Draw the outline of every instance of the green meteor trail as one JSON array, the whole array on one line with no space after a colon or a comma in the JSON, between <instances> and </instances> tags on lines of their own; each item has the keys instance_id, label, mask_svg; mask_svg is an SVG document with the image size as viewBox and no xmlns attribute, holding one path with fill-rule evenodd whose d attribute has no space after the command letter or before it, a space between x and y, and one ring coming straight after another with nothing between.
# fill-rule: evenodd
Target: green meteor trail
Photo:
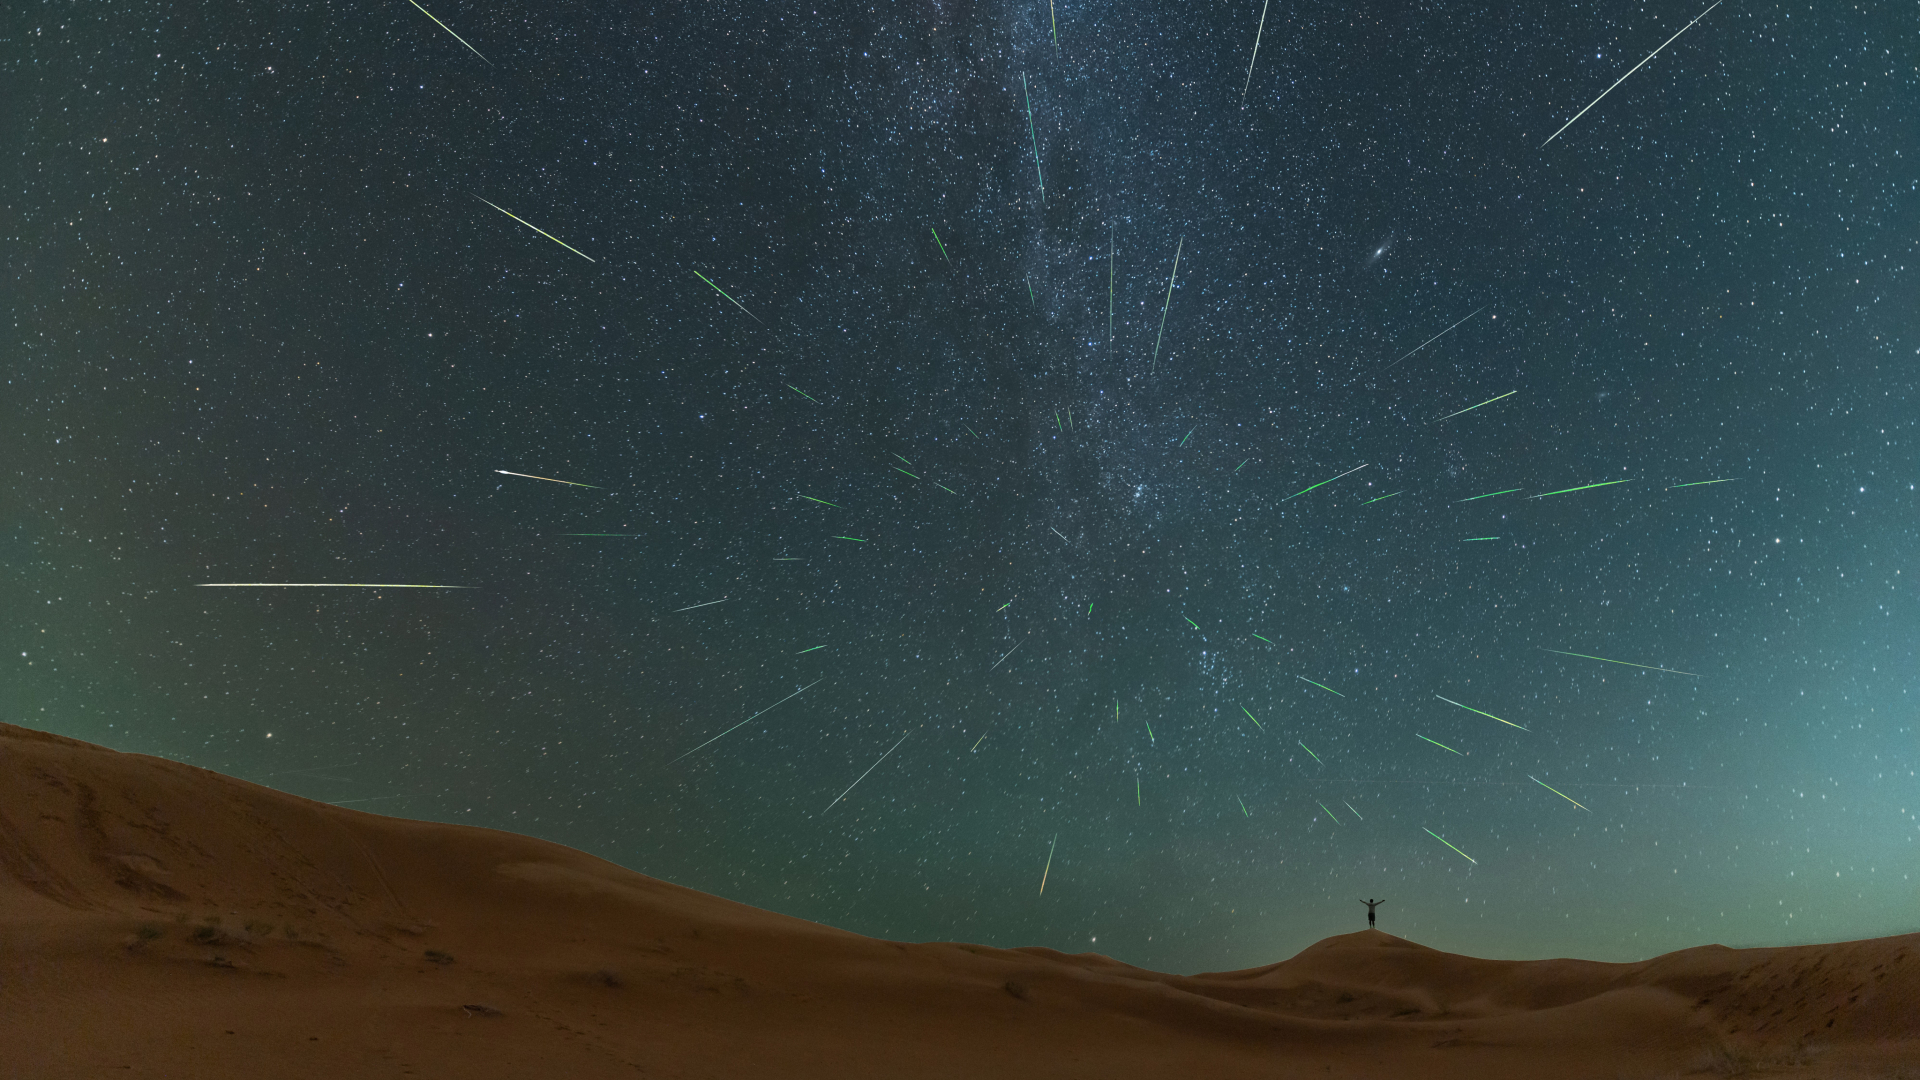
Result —
<instances>
[{"instance_id":1,"label":"green meteor trail","mask_svg":"<svg viewBox=\"0 0 1920 1080\"><path fill-rule=\"evenodd\" d=\"M1157 743L1151 725L1150 720L1145 720L1144 722L1150 738L1150 744Z\"/></svg>"},{"instance_id":2,"label":"green meteor trail","mask_svg":"<svg viewBox=\"0 0 1920 1080\"><path fill-rule=\"evenodd\" d=\"M1681 674L1696 677L1701 677L1696 673L1692 673L1648 665L1637 664L1600 657L1543 648L1543 651L1564 655L1599 660L1606 662L1658 671Z\"/></svg>"},{"instance_id":3,"label":"green meteor trail","mask_svg":"<svg viewBox=\"0 0 1920 1080\"><path fill-rule=\"evenodd\" d=\"M1583 810L1590 812L1590 809L1567 796L1563 793L1530 775L1528 779L1532 779L1536 783Z\"/></svg>"},{"instance_id":4,"label":"green meteor trail","mask_svg":"<svg viewBox=\"0 0 1920 1080\"><path fill-rule=\"evenodd\" d=\"M599 490L598 486L543 477L530 474L524 474L495 469L498 474L528 478L569 485Z\"/></svg>"},{"instance_id":5,"label":"green meteor trail","mask_svg":"<svg viewBox=\"0 0 1920 1080\"><path fill-rule=\"evenodd\" d=\"M1423 831L1429 832L1428 834L1441 842L1470 862L1477 865L1477 860L1475 860L1437 834L1423 827Z\"/></svg>"},{"instance_id":6,"label":"green meteor trail","mask_svg":"<svg viewBox=\"0 0 1920 1080\"><path fill-rule=\"evenodd\" d=\"M376 588L451 589L469 589L475 587L438 585L360 583L200 583L198 587L341 587Z\"/></svg>"},{"instance_id":7,"label":"green meteor trail","mask_svg":"<svg viewBox=\"0 0 1920 1080\"><path fill-rule=\"evenodd\" d=\"M933 482L939 487L951 494L958 494L952 490L954 489L947 488L945 485L938 482Z\"/></svg>"},{"instance_id":8,"label":"green meteor trail","mask_svg":"<svg viewBox=\"0 0 1920 1080\"><path fill-rule=\"evenodd\" d=\"M1363 464L1336 476L1320 482L1286 497L1282 501L1288 501L1295 497L1309 492L1319 487L1369 466Z\"/></svg>"},{"instance_id":9,"label":"green meteor trail","mask_svg":"<svg viewBox=\"0 0 1920 1080\"><path fill-rule=\"evenodd\" d=\"M1429 422L1429 424L1438 423L1478 408L1513 395L1516 391L1510 391L1504 394L1491 398L1476 405L1455 412Z\"/></svg>"},{"instance_id":10,"label":"green meteor trail","mask_svg":"<svg viewBox=\"0 0 1920 1080\"><path fill-rule=\"evenodd\" d=\"M1461 756L1468 756L1463 753L1429 738L1423 735L1416 734L1415 736L1436 746Z\"/></svg>"},{"instance_id":11,"label":"green meteor trail","mask_svg":"<svg viewBox=\"0 0 1920 1080\"><path fill-rule=\"evenodd\" d=\"M842 508L837 505L826 500L822 500L809 496L802 495L799 496L804 499L825 505L831 506L837 508Z\"/></svg>"},{"instance_id":12,"label":"green meteor trail","mask_svg":"<svg viewBox=\"0 0 1920 1080\"><path fill-rule=\"evenodd\" d=\"M1400 491L1398 491L1372 499L1366 501L1361 505L1367 505L1393 497L1404 492L1405 488Z\"/></svg>"},{"instance_id":13,"label":"green meteor trail","mask_svg":"<svg viewBox=\"0 0 1920 1080\"><path fill-rule=\"evenodd\" d=\"M695 269L693 272L716 291L757 322L762 322L736 300L729 295L716 284Z\"/></svg>"},{"instance_id":14,"label":"green meteor trail","mask_svg":"<svg viewBox=\"0 0 1920 1080\"><path fill-rule=\"evenodd\" d=\"M982 736L975 743L970 753L977 752L978 746L983 742L987 732L983 732Z\"/></svg>"},{"instance_id":15,"label":"green meteor trail","mask_svg":"<svg viewBox=\"0 0 1920 1080\"><path fill-rule=\"evenodd\" d=\"M1040 193L1044 207L1045 200L1044 189L1044 176L1041 170L1041 165L1037 145L1037 133L1034 127L1029 90L1028 91L1026 75L1023 71L1023 94L1029 119L1029 123Z\"/></svg>"},{"instance_id":16,"label":"green meteor trail","mask_svg":"<svg viewBox=\"0 0 1920 1080\"><path fill-rule=\"evenodd\" d=\"M951 261L946 252L943 244L937 234L937 230L930 227L930 231L935 239L944 260L951 266Z\"/></svg>"},{"instance_id":17,"label":"green meteor trail","mask_svg":"<svg viewBox=\"0 0 1920 1080\"><path fill-rule=\"evenodd\" d=\"M1275 644L1269 639L1267 639L1255 632L1252 636L1269 644Z\"/></svg>"},{"instance_id":18,"label":"green meteor trail","mask_svg":"<svg viewBox=\"0 0 1920 1080\"><path fill-rule=\"evenodd\" d=\"M1539 495L1530 496L1531 500L1552 495L1590 489L1599 487L1631 482L1630 478L1629 480L1614 481L1597 483L1543 493Z\"/></svg>"},{"instance_id":19,"label":"green meteor trail","mask_svg":"<svg viewBox=\"0 0 1920 1080\"><path fill-rule=\"evenodd\" d=\"M1525 731L1531 730L1480 710L1469 707L1440 695L1434 694L1438 699L1483 716L1490 718L1507 725Z\"/></svg>"},{"instance_id":20,"label":"green meteor trail","mask_svg":"<svg viewBox=\"0 0 1920 1080\"><path fill-rule=\"evenodd\" d=\"M591 263L596 262L595 260L548 233L529 223L501 207L476 195L474 197L479 200L525 226L537 232Z\"/></svg>"},{"instance_id":21,"label":"green meteor trail","mask_svg":"<svg viewBox=\"0 0 1920 1080\"><path fill-rule=\"evenodd\" d=\"M1007 604L1003 604L1001 608L996 610L996 613L1003 611L1011 604L1010 600Z\"/></svg>"},{"instance_id":22,"label":"green meteor trail","mask_svg":"<svg viewBox=\"0 0 1920 1080\"><path fill-rule=\"evenodd\" d=\"M1246 458L1240 465L1236 467L1234 471L1235 475L1247 463L1251 460Z\"/></svg>"},{"instance_id":23,"label":"green meteor trail","mask_svg":"<svg viewBox=\"0 0 1920 1080\"><path fill-rule=\"evenodd\" d=\"M1037 298L1032 287L1030 277L1023 279L1028 289L1030 298L1030 305L1037 307Z\"/></svg>"},{"instance_id":24,"label":"green meteor trail","mask_svg":"<svg viewBox=\"0 0 1920 1080\"><path fill-rule=\"evenodd\" d=\"M1140 780L1136 777L1136 806L1142 805L1141 798Z\"/></svg>"},{"instance_id":25,"label":"green meteor trail","mask_svg":"<svg viewBox=\"0 0 1920 1080\"><path fill-rule=\"evenodd\" d=\"M819 649L826 647L825 645L818 645L813 647L799 651L796 655L804 654Z\"/></svg>"},{"instance_id":26,"label":"green meteor trail","mask_svg":"<svg viewBox=\"0 0 1920 1080\"><path fill-rule=\"evenodd\" d=\"M1469 501L1474 501L1502 494L1517 492L1524 489L1502 489L1504 490L1487 493L1456 501L1456 503L1463 503Z\"/></svg>"},{"instance_id":27,"label":"green meteor trail","mask_svg":"<svg viewBox=\"0 0 1920 1080\"><path fill-rule=\"evenodd\" d=\"M1189 618L1183 615L1183 619L1189 622L1190 626L1197 630L1199 629L1198 624Z\"/></svg>"},{"instance_id":28,"label":"green meteor trail","mask_svg":"<svg viewBox=\"0 0 1920 1080\"><path fill-rule=\"evenodd\" d=\"M1255 724L1258 729L1264 731L1264 727L1258 719L1247 709L1243 706L1243 713L1247 715Z\"/></svg>"},{"instance_id":29,"label":"green meteor trail","mask_svg":"<svg viewBox=\"0 0 1920 1080\"><path fill-rule=\"evenodd\" d=\"M891 454L905 464L912 465L911 461L896 453Z\"/></svg>"},{"instance_id":30,"label":"green meteor trail","mask_svg":"<svg viewBox=\"0 0 1920 1080\"><path fill-rule=\"evenodd\" d=\"M1316 804L1337 824L1339 823L1337 818L1325 804L1316 801Z\"/></svg>"},{"instance_id":31,"label":"green meteor trail","mask_svg":"<svg viewBox=\"0 0 1920 1080\"><path fill-rule=\"evenodd\" d=\"M819 403L816 398L815 400L809 395L788 383L789 389L793 390L796 393L810 401L812 401L817 404Z\"/></svg>"},{"instance_id":32,"label":"green meteor trail","mask_svg":"<svg viewBox=\"0 0 1920 1080\"><path fill-rule=\"evenodd\" d=\"M1304 742L1297 742L1309 755L1313 757L1316 762L1324 766L1324 761L1317 756Z\"/></svg>"},{"instance_id":33,"label":"green meteor trail","mask_svg":"<svg viewBox=\"0 0 1920 1080\"><path fill-rule=\"evenodd\" d=\"M1715 480L1703 481L1680 484L1670 486L1668 490L1694 486L1699 486L1734 481L1742 478L1726 478Z\"/></svg>"},{"instance_id":34,"label":"green meteor trail","mask_svg":"<svg viewBox=\"0 0 1920 1080\"><path fill-rule=\"evenodd\" d=\"M1190 439L1193 429L1191 429L1181 441L1180 446L1184 447Z\"/></svg>"},{"instance_id":35,"label":"green meteor trail","mask_svg":"<svg viewBox=\"0 0 1920 1080\"><path fill-rule=\"evenodd\" d=\"M1175 258L1165 301L1163 303L1163 315L1150 368L1150 373L1157 364L1157 357L1164 335L1164 327L1170 302L1172 290L1175 282L1180 254L1183 249L1184 237L1182 236L1177 246Z\"/></svg>"},{"instance_id":36,"label":"green meteor trail","mask_svg":"<svg viewBox=\"0 0 1920 1080\"><path fill-rule=\"evenodd\" d=\"M1059 46L1057 30L1057 14L1055 11L1055 4L1054 0L1049 0L1050 20L1051 20L1053 41L1058 51Z\"/></svg>"},{"instance_id":37,"label":"green meteor trail","mask_svg":"<svg viewBox=\"0 0 1920 1080\"><path fill-rule=\"evenodd\" d=\"M1355 808L1353 808L1352 804L1343 800L1343 804L1348 806L1350 811L1354 813L1357 819L1364 821L1364 819Z\"/></svg>"},{"instance_id":38,"label":"green meteor trail","mask_svg":"<svg viewBox=\"0 0 1920 1080\"><path fill-rule=\"evenodd\" d=\"M1462 542L1487 541L1496 540L1500 539L1499 535L1488 537L1464 538Z\"/></svg>"},{"instance_id":39,"label":"green meteor trail","mask_svg":"<svg viewBox=\"0 0 1920 1080\"><path fill-rule=\"evenodd\" d=\"M1236 800L1243 812L1244 816L1250 817L1250 813L1245 806L1244 800L1236 794Z\"/></svg>"},{"instance_id":40,"label":"green meteor trail","mask_svg":"<svg viewBox=\"0 0 1920 1080\"><path fill-rule=\"evenodd\" d=\"M620 534L598 533L569 533L560 535L578 537L636 537L642 534Z\"/></svg>"},{"instance_id":41,"label":"green meteor trail","mask_svg":"<svg viewBox=\"0 0 1920 1080\"><path fill-rule=\"evenodd\" d=\"M859 542L869 542L865 539L848 536L835 535L832 538L844 539Z\"/></svg>"},{"instance_id":42,"label":"green meteor trail","mask_svg":"<svg viewBox=\"0 0 1920 1080\"><path fill-rule=\"evenodd\" d=\"M1313 680L1300 676L1296 675L1296 678L1309 683L1338 696L1344 697L1345 695Z\"/></svg>"},{"instance_id":43,"label":"green meteor trail","mask_svg":"<svg viewBox=\"0 0 1920 1080\"><path fill-rule=\"evenodd\" d=\"M897 466L891 466L896 470L917 480L920 479L917 475L910 472Z\"/></svg>"},{"instance_id":44,"label":"green meteor trail","mask_svg":"<svg viewBox=\"0 0 1920 1080\"><path fill-rule=\"evenodd\" d=\"M483 60L493 66L491 62L482 54L423 7L417 3L417 0L408 0L419 10L443 29L456 38L462 45L467 47Z\"/></svg>"}]
</instances>

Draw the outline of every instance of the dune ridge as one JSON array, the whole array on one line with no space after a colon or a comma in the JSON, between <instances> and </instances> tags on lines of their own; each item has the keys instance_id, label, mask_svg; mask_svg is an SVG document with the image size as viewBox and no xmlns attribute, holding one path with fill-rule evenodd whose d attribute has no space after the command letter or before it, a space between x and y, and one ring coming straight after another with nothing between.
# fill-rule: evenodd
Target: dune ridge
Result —
<instances>
[{"instance_id":1,"label":"dune ridge","mask_svg":"<svg viewBox=\"0 0 1920 1080\"><path fill-rule=\"evenodd\" d=\"M1495 961L1448 954L1373 930L1328 938L1283 961L1247 970L1183 976L1146 971L1097 954L876 940L677 887L559 845L493 830L388 818L317 803L193 767L0 723L0 1053L16 1077L657 1076L1160 1076L1197 1069L1217 1077L1658 1077L1700 1075L1920 1077L1920 935L1801 947L1735 950L1711 944L1625 965L1575 960Z\"/></svg>"}]
</instances>

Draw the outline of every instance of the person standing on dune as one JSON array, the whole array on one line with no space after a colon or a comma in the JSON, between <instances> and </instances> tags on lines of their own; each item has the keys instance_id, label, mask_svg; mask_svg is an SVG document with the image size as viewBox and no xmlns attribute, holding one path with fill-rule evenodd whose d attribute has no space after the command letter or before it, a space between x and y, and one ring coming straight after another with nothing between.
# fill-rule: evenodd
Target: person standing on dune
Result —
<instances>
[{"instance_id":1,"label":"person standing on dune","mask_svg":"<svg viewBox=\"0 0 1920 1080\"><path fill-rule=\"evenodd\" d=\"M1368 907L1368 913L1367 913L1369 929L1374 929L1375 925L1375 910L1379 905L1384 903L1384 900L1367 899L1360 901Z\"/></svg>"}]
</instances>

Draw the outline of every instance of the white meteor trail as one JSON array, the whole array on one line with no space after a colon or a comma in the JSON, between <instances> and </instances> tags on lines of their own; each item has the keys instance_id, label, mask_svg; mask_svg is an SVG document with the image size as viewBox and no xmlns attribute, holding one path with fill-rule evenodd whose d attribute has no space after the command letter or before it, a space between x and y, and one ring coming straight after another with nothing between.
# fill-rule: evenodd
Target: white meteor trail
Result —
<instances>
[{"instance_id":1,"label":"white meteor trail","mask_svg":"<svg viewBox=\"0 0 1920 1080\"><path fill-rule=\"evenodd\" d=\"M1264 21L1270 0L1263 0L1263 7L1250 60L1246 83L1243 86L1243 108L1250 82L1251 76L1264 27Z\"/></svg>"},{"instance_id":2,"label":"white meteor trail","mask_svg":"<svg viewBox=\"0 0 1920 1080\"><path fill-rule=\"evenodd\" d=\"M474 587L441 585L361 583L200 583L198 587L335 587L380 588L449 589L468 589Z\"/></svg>"},{"instance_id":3,"label":"white meteor trail","mask_svg":"<svg viewBox=\"0 0 1920 1080\"><path fill-rule=\"evenodd\" d=\"M509 211L475 194L475 198L556 243L591 263L595 263L595 260L543 230L533 225Z\"/></svg>"},{"instance_id":4,"label":"white meteor trail","mask_svg":"<svg viewBox=\"0 0 1920 1080\"><path fill-rule=\"evenodd\" d=\"M1024 644L1024 640L1018 643L998 660L988 669L991 671L999 666L999 664L1012 654L1012 652L1017 651L1020 644Z\"/></svg>"},{"instance_id":5,"label":"white meteor trail","mask_svg":"<svg viewBox=\"0 0 1920 1080\"><path fill-rule=\"evenodd\" d=\"M492 66L492 62L440 20L429 12L415 0L408 0L414 6L457 40L485 62Z\"/></svg>"},{"instance_id":6,"label":"white meteor trail","mask_svg":"<svg viewBox=\"0 0 1920 1080\"><path fill-rule=\"evenodd\" d=\"M498 474L530 478L573 486L577 486L595 489L599 489L597 486L526 474L495 469Z\"/></svg>"},{"instance_id":7,"label":"white meteor trail","mask_svg":"<svg viewBox=\"0 0 1920 1080\"><path fill-rule=\"evenodd\" d=\"M905 734L877 760L867 771L862 773L860 777L836 798L823 812L829 811L850 792L888 756L912 733L910 731Z\"/></svg>"},{"instance_id":8,"label":"white meteor trail","mask_svg":"<svg viewBox=\"0 0 1920 1080\"><path fill-rule=\"evenodd\" d=\"M1429 344L1448 333L1453 329L1474 317L1486 309L1486 304L1482 307L1434 336L1386 366L1389 369L1423 349Z\"/></svg>"},{"instance_id":9,"label":"white meteor trail","mask_svg":"<svg viewBox=\"0 0 1920 1080\"><path fill-rule=\"evenodd\" d=\"M680 609L674 609L673 613L677 613L696 609L724 602L729 598L723 598L719 600L710 601L684 607Z\"/></svg>"},{"instance_id":10,"label":"white meteor trail","mask_svg":"<svg viewBox=\"0 0 1920 1080\"><path fill-rule=\"evenodd\" d=\"M670 764L674 763L705 747L769 711L821 681L817 679L814 683L809 684L733 726L676 758Z\"/></svg>"},{"instance_id":11,"label":"white meteor trail","mask_svg":"<svg viewBox=\"0 0 1920 1080\"><path fill-rule=\"evenodd\" d=\"M1712 11L1723 0L1715 0L1714 4L1702 12L1639 63L1623 75L1578 113L1568 121L1547 140L1541 144L1542 148L1549 144L1622 82L1636 72L1673 41Z\"/></svg>"}]
</instances>

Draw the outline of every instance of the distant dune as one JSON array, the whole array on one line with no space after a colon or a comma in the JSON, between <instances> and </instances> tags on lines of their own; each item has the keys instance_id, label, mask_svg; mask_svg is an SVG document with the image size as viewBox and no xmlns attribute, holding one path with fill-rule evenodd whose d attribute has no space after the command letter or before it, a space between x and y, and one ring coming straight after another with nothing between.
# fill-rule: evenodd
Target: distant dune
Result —
<instances>
[{"instance_id":1,"label":"distant dune","mask_svg":"<svg viewBox=\"0 0 1920 1080\"><path fill-rule=\"evenodd\" d=\"M1487 1078L1623 1079L1697 1075L1920 1078L1920 935L1789 949L1694 948L1635 964L1488 961L1443 953L1375 931L1332 937L1266 968L1184 977L1141 970L1098 955L870 939L663 883L559 845L485 829L385 818L320 804L180 764L0 724L0 1077L152 1076L190 1078L868 1077Z\"/></svg>"}]
</instances>

